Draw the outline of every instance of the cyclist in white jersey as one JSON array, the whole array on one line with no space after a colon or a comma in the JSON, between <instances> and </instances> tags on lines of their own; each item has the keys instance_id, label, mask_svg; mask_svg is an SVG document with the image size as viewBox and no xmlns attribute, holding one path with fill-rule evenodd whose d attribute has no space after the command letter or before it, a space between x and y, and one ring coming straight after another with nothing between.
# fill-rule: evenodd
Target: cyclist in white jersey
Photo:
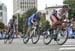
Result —
<instances>
[{"instance_id":1,"label":"cyclist in white jersey","mask_svg":"<svg viewBox=\"0 0 75 51\"><path fill-rule=\"evenodd\" d=\"M68 7L69 6L66 5L62 6L62 8L55 9L53 13L52 11L52 14L50 16L50 21L51 19L50 23L51 27L53 27L57 24L60 24L61 22L62 17L64 14L67 18L68 16Z\"/></svg>"}]
</instances>

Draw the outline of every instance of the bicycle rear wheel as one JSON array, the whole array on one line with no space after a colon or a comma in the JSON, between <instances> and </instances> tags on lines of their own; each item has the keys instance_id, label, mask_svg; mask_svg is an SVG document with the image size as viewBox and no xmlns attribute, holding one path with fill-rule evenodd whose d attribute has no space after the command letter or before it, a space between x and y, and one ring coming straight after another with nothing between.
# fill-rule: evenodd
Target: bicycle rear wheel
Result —
<instances>
[{"instance_id":1,"label":"bicycle rear wheel","mask_svg":"<svg viewBox=\"0 0 75 51\"><path fill-rule=\"evenodd\" d=\"M13 41L13 36L12 35L14 34L10 34L9 37L8 42L9 40L9 44L11 44Z\"/></svg>"},{"instance_id":2,"label":"bicycle rear wheel","mask_svg":"<svg viewBox=\"0 0 75 51\"><path fill-rule=\"evenodd\" d=\"M6 34L5 33L4 43L6 44L9 37L8 36L10 35Z\"/></svg>"},{"instance_id":3,"label":"bicycle rear wheel","mask_svg":"<svg viewBox=\"0 0 75 51\"><path fill-rule=\"evenodd\" d=\"M57 36L56 41L58 45L62 45L67 41L68 37L68 35L67 30L63 31L64 30L59 30L57 34Z\"/></svg>"},{"instance_id":4,"label":"bicycle rear wheel","mask_svg":"<svg viewBox=\"0 0 75 51\"><path fill-rule=\"evenodd\" d=\"M43 40L44 44L46 45L50 44L51 40L52 42L51 32L50 31L46 31L44 35Z\"/></svg>"},{"instance_id":5,"label":"bicycle rear wheel","mask_svg":"<svg viewBox=\"0 0 75 51\"><path fill-rule=\"evenodd\" d=\"M4 43L6 44L8 42L10 45L12 43L13 39L12 35L8 34L5 35Z\"/></svg>"}]
</instances>

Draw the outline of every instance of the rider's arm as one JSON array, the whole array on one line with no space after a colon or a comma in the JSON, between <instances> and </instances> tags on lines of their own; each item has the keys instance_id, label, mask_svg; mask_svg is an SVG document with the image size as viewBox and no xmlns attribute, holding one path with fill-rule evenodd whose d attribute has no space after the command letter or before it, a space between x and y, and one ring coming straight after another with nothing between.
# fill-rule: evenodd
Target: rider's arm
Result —
<instances>
[{"instance_id":1,"label":"rider's arm","mask_svg":"<svg viewBox=\"0 0 75 51\"><path fill-rule=\"evenodd\" d=\"M57 16L60 20L61 19L62 13L61 14L62 10L63 9L57 9Z\"/></svg>"},{"instance_id":2,"label":"rider's arm","mask_svg":"<svg viewBox=\"0 0 75 51\"><path fill-rule=\"evenodd\" d=\"M65 16L68 17L68 12L67 13L66 11Z\"/></svg>"},{"instance_id":3,"label":"rider's arm","mask_svg":"<svg viewBox=\"0 0 75 51\"><path fill-rule=\"evenodd\" d=\"M32 19L31 21L35 26L37 23L36 19Z\"/></svg>"},{"instance_id":4,"label":"rider's arm","mask_svg":"<svg viewBox=\"0 0 75 51\"><path fill-rule=\"evenodd\" d=\"M62 15L61 14L61 13L57 13L57 16L60 20Z\"/></svg>"},{"instance_id":5,"label":"rider's arm","mask_svg":"<svg viewBox=\"0 0 75 51\"><path fill-rule=\"evenodd\" d=\"M15 19L15 25L18 25L18 21L19 20Z\"/></svg>"},{"instance_id":6,"label":"rider's arm","mask_svg":"<svg viewBox=\"0 0 75 51\"><path fill-rule=\"evenodd\" d=\"M34 25L35 25L39 24L40 18L38 15L34 15L34 16L31 21Z\"/></svg>"},{"instance_id":7,"label":"rider's arm","mask_svg":"<svg viewBox=\"0 0 75 51\"><path fill-rule=\"evenodd\" d=\"M37 23L36 14L33 14L32 17L31 21L35 26Z\"/></svg>"}]
</instances>

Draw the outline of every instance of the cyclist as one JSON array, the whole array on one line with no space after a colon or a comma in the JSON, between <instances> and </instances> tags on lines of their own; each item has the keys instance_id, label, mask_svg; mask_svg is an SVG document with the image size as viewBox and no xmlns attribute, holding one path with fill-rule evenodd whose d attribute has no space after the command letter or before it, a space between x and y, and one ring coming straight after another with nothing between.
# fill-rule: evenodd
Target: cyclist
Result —
<instances>
[{"instance_id":1,"label":"cyclist","mask_svg":"<svg viewBox=\"0 0 75 51\"><path fill-rule=\"evenodd\" d=\"M9 25L9 29L12 29L12 31L15 27L14 33L17 29L18 22L15 16L13 16L11 20L10 18L9 24L7 25Z\"/></svg>"},{"instance_id":2,"label":"cyclist","mask_svg":"<svg viewBox=\"0 0 75 51\"><path fill-rule=\"evenodd\" d=\"M34 25L38 25L41 18L41 12L37 12L33 14L28 18L28 29L26 34L28 35L30 32L33 24ZM30 36L31 38L31 35Z\"/></svg>"},{"instance_id":3,"label":"cyclist","mask_svg":"<svg viewBox=\"0 0 75 51\"><path fill-rule=\"evenodd\" d=\"M66 15L64 16L68 17L68 6L67 5L63 5L62 8L55 9L50 16L50 22L51 28L55 27L56 25L61 23L62 16ZM56 41L56 37L54 40Z\"/></svg>"},{"instance_id":4,"label":"cyclist","mask_svg":"<svg viewBox=\"0 0 75 51\"><path fill-rule=\"evenodd\" d=\"M17 32L17 28L18 22L15 16L13 16L12 19L11 18L8 24L9 30L8 32L11 36L12 34Z\"/></svg>"},{"instance_id":5,"label":"cyclist","mask_svg":"<svg viewBox=\"0 0 75 51\"><path fill-rule=\"evenodd\" d=\"M50 23L51 27L55 26L56 24L60 24L60 20L62 19L62 16L66 15L64 16L68 17L68 6L67 5L63 5L62 8L55 9L50 16L50 21L51 19Z\"/></svg>"}]
</instances>

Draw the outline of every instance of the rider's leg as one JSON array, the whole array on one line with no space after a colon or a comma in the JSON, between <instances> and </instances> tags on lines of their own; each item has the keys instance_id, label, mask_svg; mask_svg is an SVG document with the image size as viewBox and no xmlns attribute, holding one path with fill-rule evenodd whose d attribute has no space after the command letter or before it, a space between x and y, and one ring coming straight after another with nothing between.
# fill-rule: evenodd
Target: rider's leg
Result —
<instances>
[{"instance_id":1,"label":"rider's leg","mask_svg":"<svg viewBox=\"0 0 75 51\"><path fill-rule=\"evenodd\" d=\"M52 27L54 27L57 21L58 21L56 17L53 15L51 16L52 22L51 28Z\"/></svg>"},{"instance_id":2,"label":"rider's leg","mask_svg":"<svg viewBox=\"0 0 75 51\"><path fill-rule=\"evenodd\" d=\"M31 30L32 24L29 20L28 22L28 29L26 33L28 35L29 34Z\"/></svg>"},{"instance_id":3,"label":"rider's leg","mask_svg":"<svg viewBox=\"0 0 75 51\"><path fill-rule=\"evenodd\" d=\"M52 23L51 27L54 28L57 23L58 25L58 20L57 19L53 14L51 18L52 18ZM56 38L53 39L56 41ZM55 38L57 36L56 34Z\"/></svg>"},{"instance_id":4,"label":"rider's leg","mask_svg":"<svg viewBox=\"0 0 75 51\"><path fill-rule=\"evenodd\" d=\"M26 34L30 34L29 33L31 29L31 27L28 27L28 29L26 33Z\"/></svg>"},{"instance_id":5,"label":"rider's leg","mask_svg":"<svg viewBox=\"0 0 75 51\"><path fill-rule=\"evenodd\" d=\"M52 26L53 28L56 24L57 25L61 23L59 19L55 16L52 16Z\"/></svg>"}]
</instances>

